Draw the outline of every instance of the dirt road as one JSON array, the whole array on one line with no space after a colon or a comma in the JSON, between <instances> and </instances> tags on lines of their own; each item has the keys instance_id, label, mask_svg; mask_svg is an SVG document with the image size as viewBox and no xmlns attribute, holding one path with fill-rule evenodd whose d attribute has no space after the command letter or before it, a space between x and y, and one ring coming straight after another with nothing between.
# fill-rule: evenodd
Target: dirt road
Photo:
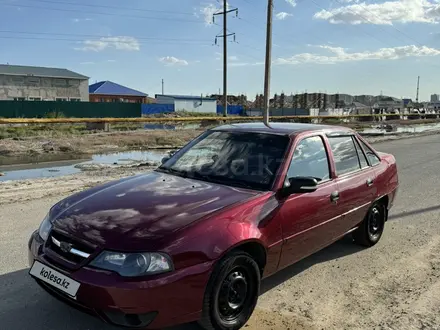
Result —
<instances>
[{"instance_id":1,"label":"dirt road","mask_svg":"<svg viewBox=\"0 0 440 330\"><path fill-rule=\"evenodd\" d=\"M440 198L440 140L438 135L385 142L375 145L379 150L392 153L397 157L401 184L399 195L382 239L378 245L370 249L364 249L352 244L347 238L281 272L263 283L263 291L254 315L245 329L289 329L293 330L350 329L378 329L391 330L440 329ZM36 286L27 275L26 244L30 234L38 225L50 206L70 192L65 188L79 189L81 182L64 180L63 187L58 195L39 193L40 189L36 189L31 195L9 191L9 199L3 198L0 216L0 328L9 330L38 329L94 330L115 328L104 325L100 321L71 309L53 299ZM196 325L184 325L173 330L197 329ZM56 192L54 185L61 184L61 179L56 180L46 186ZM105 174L94 178L104 180ZM6 193L2 188L0 196ZM19 186L17 190L26 188Z\"/></svg>"}]
</instances>

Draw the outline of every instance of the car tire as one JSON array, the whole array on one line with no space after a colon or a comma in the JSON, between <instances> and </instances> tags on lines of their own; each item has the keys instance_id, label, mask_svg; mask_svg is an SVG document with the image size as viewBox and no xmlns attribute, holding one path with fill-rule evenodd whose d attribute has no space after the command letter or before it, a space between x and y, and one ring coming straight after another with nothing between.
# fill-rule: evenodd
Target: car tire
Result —
<instances>
[{"instance_id":1,"label":"car tire","mask_svg":"<svg viewBox=\"0 0 440 330\"><path fill-rule=\"evenodd\" d=\"M248 254L241 251L237 251L229 254L217 264L212 274L206 289L203 306L202 317L198 323L203 329L210 330L236 330L240 329L246 324L253 312L257 303L260 291L261 274L257 262Z\"/></svg>"},{"instance_id":2,"label":"car tire","mask_svg":"<svg viewBox=\"0 0 440 330\"><path fill-rule=\"evenodd\" d=\"M387 214L386 206L380 202L375 202L370 208L365 218L358 229L353 233L353 238L356 243L363 246L371 247L377 244L382 236L384 230Z\"/></svg>"}]
</instances>

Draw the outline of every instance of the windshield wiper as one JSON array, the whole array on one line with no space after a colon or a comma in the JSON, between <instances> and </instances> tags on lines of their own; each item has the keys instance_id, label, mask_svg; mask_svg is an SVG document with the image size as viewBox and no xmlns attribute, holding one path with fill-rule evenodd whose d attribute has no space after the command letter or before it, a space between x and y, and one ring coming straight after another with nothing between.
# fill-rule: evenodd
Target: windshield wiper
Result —
<instances>
[{"instance_id":1,"label":"windshield wiper","mask_svg":"<svg viewBox=\"0 0 440 330\"><path fill-rule=\"evenodd\" d=\"M164 173L172 174L186 178L188 177L188 173L185 171L180 171L172 168L168 168L160 167L155 171L165 172Z\"/></svg>"},{"instance_id":2,"label":"windshield wiper","mask_svg":"<svg viewBox=\"0 0 440 330\"><path fill-rule=\"evenodd\" d=\"M242 181L233 179L226 177L221 176L217 176L202 174L198 172L191 172L190 178L192 175L192 177L207 181L210 181L215 183L226 184L230 184L240 186L244 188L252 189L256 189L253 186Z\"/></svg>"}]
</instances>

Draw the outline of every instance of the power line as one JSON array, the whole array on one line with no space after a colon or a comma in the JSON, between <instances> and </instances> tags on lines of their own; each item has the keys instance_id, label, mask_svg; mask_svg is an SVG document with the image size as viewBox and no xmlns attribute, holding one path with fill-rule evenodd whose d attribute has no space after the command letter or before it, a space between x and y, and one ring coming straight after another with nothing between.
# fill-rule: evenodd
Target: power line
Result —
<instances>
[{"instance_id":1,"label":"power line","mask_svg":"<svg viewBox=\"0 0 440 330\"><path fill-rule=\"evenodd\" d=\"M155 20L166 21L181 22L192 23L196 23L200 24L205 22L197 20L191 20L175 18L164 17L150 16L132 15L128 14L112 13L108 13L85 10L71 9L66 9L46 7L41 7L29 5L16 4L12 4L0 3L0 6L19 7L36 9L54 11L69 12L90 14L121 17L137 18Z\"/></svg>"},{"instance_id":2,"label":"power line","mask_svg":"<svg viewBox=\"0 0 440 330\"><path fill-rule=\"evenodd\" d=\"M187 12L171 11L157 10L147 9L136 7L111 6L109 5L100 5L81 3L69 2L63 1L41 0L26 0L29 1L41 3L45 3L65 5L78 6L97 8L105 8L116 9L131 10L147 12L160 13L174 14L179 15L189 15L193 17L194 13Z\"/></svg>"},{"instance_id":3,"label":"power line","mask_svg":"<svg viewBox=\"0 0 440 330\"><path fill-rule=\"evenodd\" d=\"M39 35L48 36L70 36L74 37L95 38L113 38L117 36L113 35L103 35L81 34L60 33L46 32L38 32L22 31L4 30L0 30L0 33L17 34L23 34L34 35L41 36ZM199 42L207 43L211 40L205 39L194 39L172 38L151 37L141 36L129 36L136 39L141 40L151 40L170 41Z\"/></svg>"},{"instance_id":4,"label":"power line","mask_svg":"<svg viewBox=\"0 0 440 330\"><path fill-rule=\"evenodd\" d=\"M55 41L65 41L81 43L81 45L85 45L83 39L70 39L62 38L40 37L32 37L12 36L0 36L0 39L22 40L31 40L36 41L40 40ZM139 42L137 43L141 45L158 44L169 44L169 40L164 39L162 40L153 40L146 42ZM176 40L172 42L179 44L194 45L200 45L193 42ZM97 42L101 40L102 39L96 39ZM96 41L95 40L89 40L92 41ZM108 37L111 38L113 37ZM204 44L199 44L202 45Z\"/></svg>"}]
</instances>

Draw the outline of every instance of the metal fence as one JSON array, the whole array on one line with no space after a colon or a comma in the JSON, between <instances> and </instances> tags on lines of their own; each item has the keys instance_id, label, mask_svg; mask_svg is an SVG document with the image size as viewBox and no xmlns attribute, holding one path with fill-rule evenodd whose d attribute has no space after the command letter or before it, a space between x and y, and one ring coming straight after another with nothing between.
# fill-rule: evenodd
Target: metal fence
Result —
<instances>
[{"instance_id":1,"label":"metal fence","mask_svg":"<svg viewBox=\"0 0 440 330\"><path fill-rule=\"evenodd\" d=\"M141 111L140 104L126 103L105 103L83 102L30 101L0 101L0 117L7 118L60 118L64 117L73 118L132 118L139 117Z\"/></svg>"}]
</instances>

